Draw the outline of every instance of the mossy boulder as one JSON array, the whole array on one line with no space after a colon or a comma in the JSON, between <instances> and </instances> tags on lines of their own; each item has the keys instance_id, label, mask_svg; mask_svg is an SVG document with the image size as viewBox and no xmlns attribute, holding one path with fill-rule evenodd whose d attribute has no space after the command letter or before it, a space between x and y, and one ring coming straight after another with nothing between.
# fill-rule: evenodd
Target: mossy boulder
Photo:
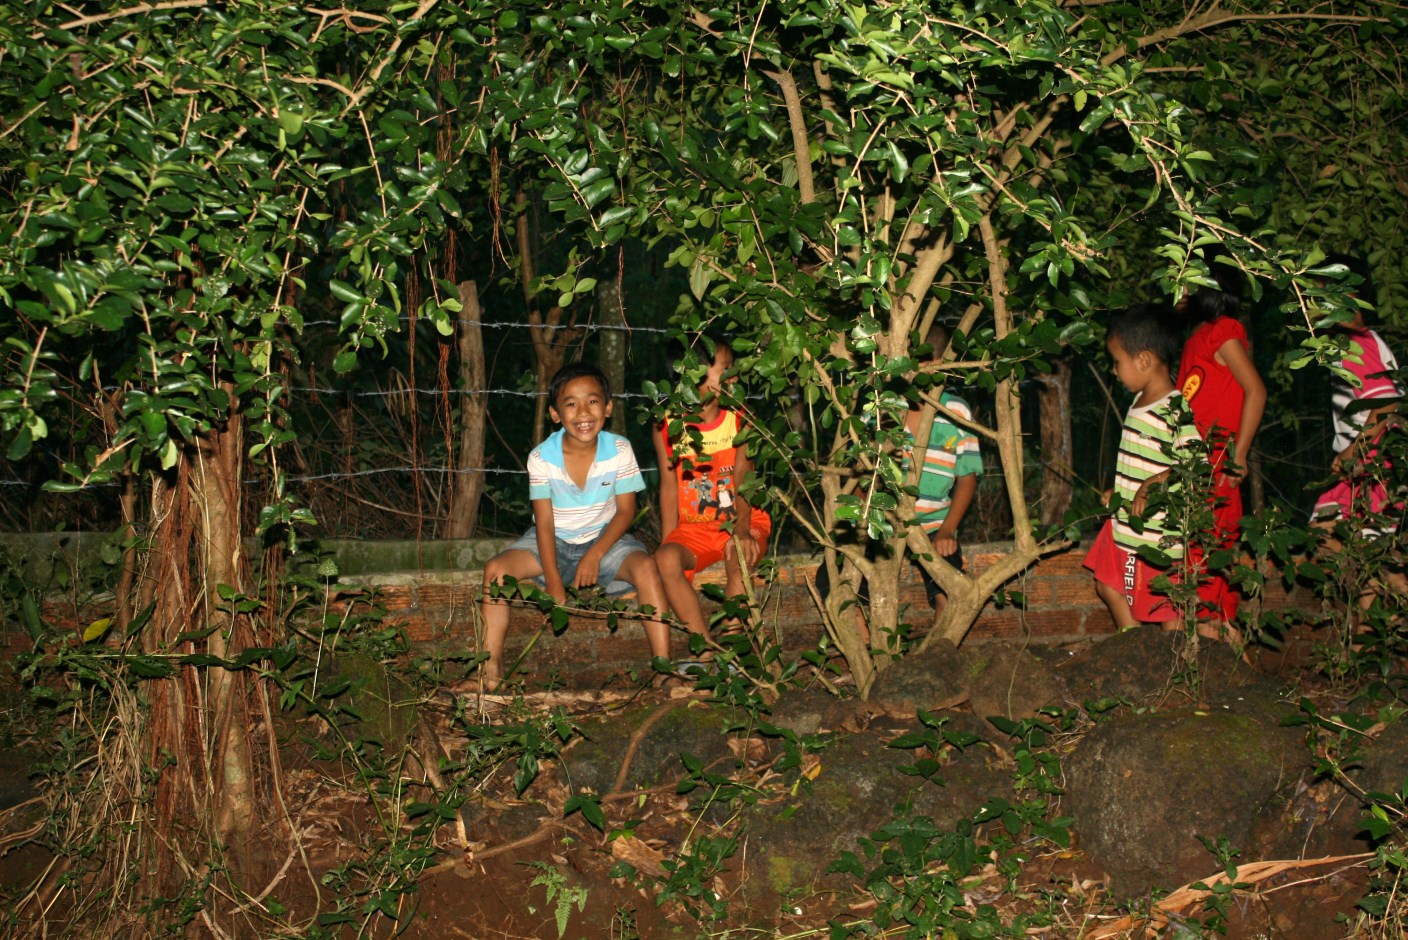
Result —
<instances>
[{"instance_id":1,"label":"mossy boulder","mask_svg":"<svg viewBox=\"0 0 1408 940\"><path fill-rule=\"evenodd\" d=\"M1194 678L1202 690L1222 691L1254 685L1267 686L1265 678L1240 660L1226 643L1200 639L1196 657L1187 656L1188 638L1180 631L1167 631L1155 626L1142 626L1113 635L1095 644L1063 665L1056 673L1068 690L1072 702L1081 703L1102 698L1117 698L1132 703L1189 701Z\"/></svg>"},{"instance_id":2,"label":"mossy boulder","mask_svg":"<svg viewBox=\"0 0 1408 940\"><path fill-rule=\"evenodd\" d=\"M925 650L907 655L880 674L870 692L869 701L876 706L896 711L913 713L920 709L930 710L963 697L970 689L969 663L963 651L947 640L939 640L929 645Z\"/></svg>"},{"instance_id":3,"label":"mossy boulder","mask_svg":"<svg viewBox=\"0 0 1408 940\"><path fill-rule=\"evenodd\" d=\"M1111 889L1120 896L1141 895L1156 887L1173 888L1218 872L1221 865L1198 838L1225 839L1245 859L1275 857L1295 850L1285 826L1275 824L1308 758L1294 731L1281 726L1281 714L1252 708L1239 712L1225 706L1212 709L1184 709L1160 713L1127 714L1105 722L1084 737L1064 763L1068 780L1066 803L1081 848L1111 876Z\"/></svg>"},{"instance_id":4,"label":"mossy boulder","mask_svg":"<svg viewBox=\"0 0 1408 940\"><path fill-rule=\"evenodd\" d=\"M1062 704L1066 698L1064 687L1052 668L1020 644L999 641L959 648L947 640L940 640L894 664L881 675L868 699L873 705L901 713L950 707L966 699L976 715L983 718L999 717L1015 719L1031 718L1043 707Z\"/></svg>"},{"instance_id":5,"label":"mossy boulder","mask_svg":"<svg viewBox=\"0 0 1408 940\"><path fill-rule=\"evenodd\" d=\"M351 742L365 741L378 743L387 753L397 753L406 747L419 719L419 699L410 685L396 675L392 667L365 653L345 652L337 655L319 677L316 694L331 705L332 716L342 734Z\"/></svg>"},{"instance_id":6,"label":"mossy boulder","mask_svg":"<svg viewBox=\"0 0 1408 940\"><path fill-rule=\"evenodd\" d=\"M982 718L1001 717L1014 721L1034 717L1041 708L1061 705L1065 698L1064 688L1052 669L1033 653L1019 645L1002 641L964 648L972 711Z\"/></svg>"},{"instance_id":7,"label":"mossy boulder","mask_svg":"<svg viewBox=\"0 0 1408 940\"><path fill-rule=\"evenodd\" d=\"M636 707L581 724L582 739L564 754L557 768L558 779L573 792L586 791L604 795L611 789L638 731L649 721L650 725L637 739L623 788L640 789L678 780L688 774L682 756L687 753L717 774L732 775L740 760L730 740L748 737L736 729L748 727L747 714L741 710L712 706L693 700L677 700L660 705Z\"/></svg>"},{"instance_id":8,"label":"mossy boulder","mask_svg":"<svg viewBox=\"0 0 1408 940\"><path fill-rule=\"evenodd\" d=\"M743 811L742 829L762 868L760 883L747 885L750 891L766 891L779 896L825 886L827 866L848 851L858 851L859 840L902 815L930 816L940 829L951 828L995 794L1009 792L1006 772L995 766L993 750L981 742L946 754L936 782L902 772L920 756L913 750L889 746L899 736L923 729L908 725L841 737L820 753L820 761L809 779L797 782L782 799L761 801ZM987 731L984 725L966 714L950 718L954 728L977 733ZM838 886L846 880L837 875Z\"/></svg>"}]
</instances>

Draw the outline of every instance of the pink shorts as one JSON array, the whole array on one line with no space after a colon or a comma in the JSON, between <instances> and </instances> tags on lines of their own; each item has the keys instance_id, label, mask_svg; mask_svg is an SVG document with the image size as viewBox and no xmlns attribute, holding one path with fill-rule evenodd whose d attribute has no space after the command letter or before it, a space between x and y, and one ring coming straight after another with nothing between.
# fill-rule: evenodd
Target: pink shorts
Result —
<instances>
[{"instance_id":1,"label":"pink shorts","mask_svg":"<svg viewBox=\"0 0 1408 940\"><path fill-rule=\"evenodd\" d=\"M1393 500L1383 479L1383 472L1371 464L1378 455L1375 450L1361 467L1361 472L1351 479L1340 480L1318 498L1312 514L1312 521L1333 522L1341 519L1352 520L1366 519L1370 523L1361 530L1366 537L1376 537L1397 532L1396 517L1402 514L1403 503Z\"/></svg>"},{"instance_id":2,"label":"pink shorts","mask_svg":"<svg viewBox=\"0 0 1408 940\"><path fill-rule=\"evenodd\" d=\"M1155 578L1173 572L1150 565L1134 553L1125 550L1113 540L1113 520L1107 520L1083 562L1084 566L1092 571L1096 581L1120 591L1129 605L1134 619L1140 623L1163 623L1179 619L1179 611L1165 594L1156 593L1151 585Z\"/></svg>"},{"instance_id":3,"label":"pink shorts","mask_svg":"<svg viewBox=\"0 0 1408 940\"><path fill-rule=\"evenodd\" d=\"M686 523L680 524L663 539L661 545L678 544L694 556L694 567L684 573L691 582L696 572L704 570L723 560L733 535L712 522L696 523ZM771 530L771 520L767 514L754 510L750 517L750 533L760 545L765 545Z\"/></svg>"}]
</instances>

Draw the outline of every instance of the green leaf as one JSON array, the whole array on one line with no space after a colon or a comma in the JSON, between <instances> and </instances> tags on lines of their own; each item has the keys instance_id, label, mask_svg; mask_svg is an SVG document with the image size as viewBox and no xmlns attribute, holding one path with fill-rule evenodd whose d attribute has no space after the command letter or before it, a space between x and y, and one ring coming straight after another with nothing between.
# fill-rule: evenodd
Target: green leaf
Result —
<instances>
[{"instance_id":1,"label":"green leaf","mask_svg":"<svg viewBox=\"0 0 1408 940\"><path fill-rule=\"evenodd\" d=\"M904 156L894 141L888 141L887 145L890 153L892 168L892 176L897 183L901 183L907 178L910 168L909 162Z\"/></svg>"},{"instance_id":2,"label":"green leaf","mask_svg":"<svg viewBox=\"0 0 1408 940\"><path fill-rule=\"evenodd\" d=\"M165 660L150 656L131 656L126 659L127 664L134 674L141 678L151 679L168 678L175 674L175 667Z\"/></svg>"},{"instance_id":3,"label":"green leaf","mask_svg":"<svg viewBox=\"0 0 1408 940\"><path fill-rule=\"evenodd\" d=\"M44 625L41 615L39 606L32 593L26 592L21 599L22 614L25 626L32 639L37 640L43 635Z\"/></svg>"},{"instance_id":4,"label":"green leaf","mask_svg":"<svg viewBox=\"0 0 1408 940\"><path fill-rule=\"evenodd\" d=\"M594 827L605 833L605 817L599 803L599 799L593 794L579 793L568 800L564 807L564 817L580 811L583 817Z\"/></svg>"},{"instance_id":5,"label":"green leaf","mask_svg":"<svg viewBox=\"0 0 1408 940\"><path fill-rule=\"evenodd\" d=\"M345 303L351 303L366 302L367 298L353 291L351 287L341 281L334 279L329 281L329 290L335 298Z\"/></svg>"},{"instance_id":6,"label":"green leaf","mask_svg":"<svg viewBox=\"0 0 1408 940\"><path fill-rule=\"evenodd\" d=\"M550 623L555 634L560 634L566 630L570 622L570 612L566 607L554 606L549 614Z\"/></svg>"},{"instance_id":7,"label":"green leaf","mask_svg":"<svg viewBox=\"0 0 1408 940\"><path fill-rule=\"evenodd\" d=\"M6 453L7 459L11 461L19 461L28 455L31 449L33 441L30 429L26 426L21 426L11 441Z\"/></svg>"},{"instance_id":8,"label":"green leaf","mask_svg":"<svg viewBox=\"0 0 1408 940\"><path fill-rule=\"evenodd\" d=\"M689 271L689 284L691 292L697 300L702 300L707 292L714 276L713 272L706 262L704 257L700 255L695 260Z\"/></svg>"}]
</instances>

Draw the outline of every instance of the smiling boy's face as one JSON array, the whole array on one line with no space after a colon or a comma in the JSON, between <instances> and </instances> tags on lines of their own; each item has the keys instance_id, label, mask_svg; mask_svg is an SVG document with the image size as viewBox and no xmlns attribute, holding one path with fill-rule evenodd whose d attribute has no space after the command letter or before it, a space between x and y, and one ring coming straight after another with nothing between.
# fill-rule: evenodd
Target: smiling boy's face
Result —
<instances>
[{"instance_id":1,"label":"smiling boy's face","mask_svg":"<svg viewBox=\"0 0 1408 940\"><path fill-rule=\"evenodd\" d=\"M567 382L559 391L556 402L548 410L554 421L562 425L569 439L581 445L593 444L612 413L612 401L607 398L599 382L591 376L582 376Z\"/></svg>"}]
</instances>

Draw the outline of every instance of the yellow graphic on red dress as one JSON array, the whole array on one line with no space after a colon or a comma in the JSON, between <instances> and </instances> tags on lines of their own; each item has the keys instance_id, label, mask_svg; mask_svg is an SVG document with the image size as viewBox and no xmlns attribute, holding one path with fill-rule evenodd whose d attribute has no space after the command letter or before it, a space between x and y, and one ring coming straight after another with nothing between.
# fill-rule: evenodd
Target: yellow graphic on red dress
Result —
<instances>
[{"instance_id":1,"label":"yellow graphic on red dress","mask_svg":"<svg viewBox=\"0 0 1408 940\"><path fill-rule=\"evenodd\" d=\"M1197 366L1192 369L1187 377L1181 390L1183 397L1190 401L1196 396L1203 383L1203 370L1201 366Z\"/></svg>"}]
</instances>

